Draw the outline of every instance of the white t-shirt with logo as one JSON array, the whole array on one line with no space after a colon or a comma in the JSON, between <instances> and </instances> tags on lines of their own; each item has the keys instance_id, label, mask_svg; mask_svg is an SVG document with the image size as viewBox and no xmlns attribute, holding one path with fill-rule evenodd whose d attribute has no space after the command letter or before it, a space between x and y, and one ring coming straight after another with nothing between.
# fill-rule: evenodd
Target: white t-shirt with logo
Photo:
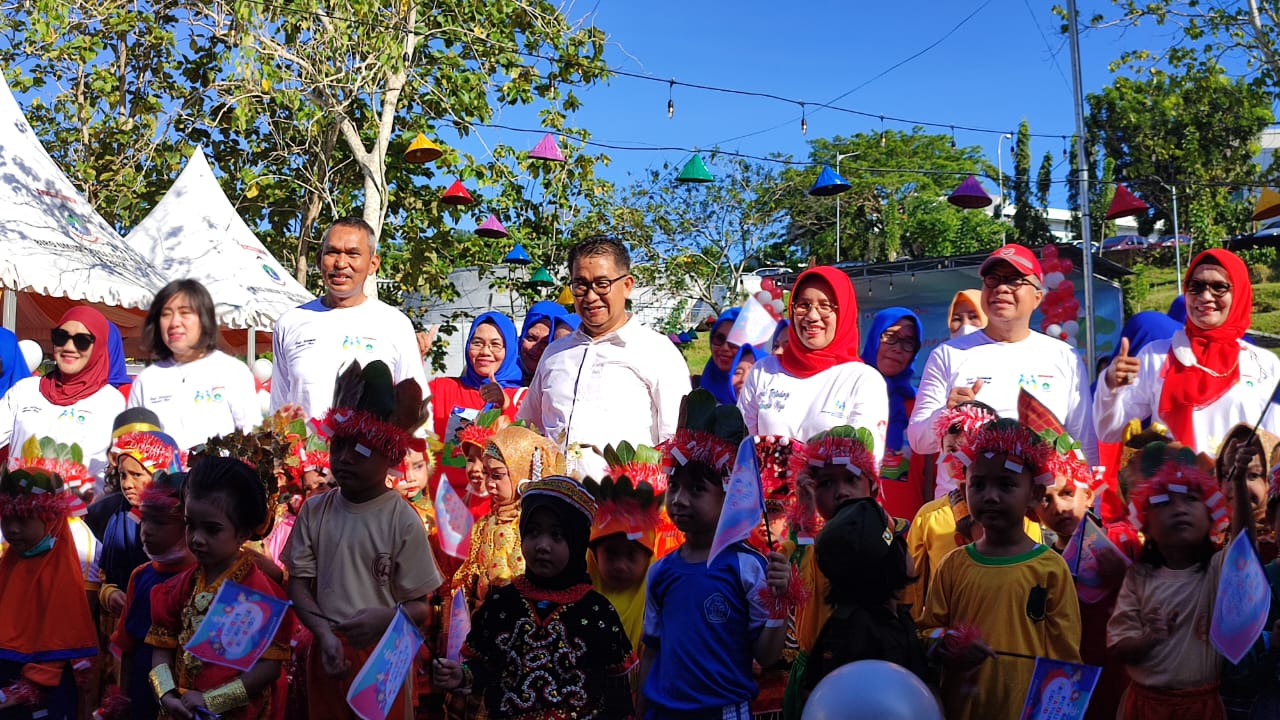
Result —
<instances>
[{"instance_id":1,"label":"white t-shirt with logo","mask_svg":"<svg viewBox=\"0 0 1280 720\"><path fill-rule=\"evenodd\" d=\"M1020 390L1025 389L1057 416L1073 439L1080 444L1090 465L1098 464L1097 443L1093 424L1089 380L1082 359L1067 343L1034 331L1026 338L1017 342L996 342L983 331L952 339L934 348L925 365L907 432L908 442L917 454L939 453L940 448L935 426L938 418L946 407L950 391L957 387L970 387L980 379L984 381L975 399L990 406L1003 418L1017 418L1017 403Z\"/></svg>"},{"instance_id":2,"label":"white t-shirt with logo","mask_svg":"<svg viewBox=\"0 0 1280 720\"><path fill-rule=\"evenodd\" d=\"M1268 351L1240 340L1239 364L1240 380L1218 400L1192 413L1193 448L1216 457L1223 440L1232 427L1240 423L1252 425L1257 422L1280 378L1280 359ZM1131 419L1150 419L1165 424L1158 410L1171 348L1183 345L1189 353L1190 345L1184 330L1178 330L1172 339L1154 341L1143 347L1136 356L1140 365L1139 374L1134 384L1111 389L1100 379L1092 402L1099 440L1106 442L1120 442L1124 428ZM1280 434L1280 408L1272 408L1265 416L1261 429Z\"/></svg>"},{"instance_id":3,"label":"white t-shirt with logo","mask_svg":"<svg viewBox=\"0 0 1280 720\"><path fill-rule=\"evenodd\" d=\"M359 305L347 308L328 308L320 298L286 312L277 321L273 341L274 365L270 408L274 411L289 403L301 405L309 418L320 417L330 408L336 377L354 360L364 365L376 359L388 364L395 382L414 378L426 394L427 382L413 326L404 314L374 298L368 298Z\"/></svg>"},{"instance_id":4,"label":"white t-shirt with logo","mask_svg":"<svg viewBox=\"0 0 1280 720\"><path fill-rule=\"evenodd\" d=\"M887 385L878 370L860 362L841 363L802 380L784 370L777 356L770 355L756 364L749 373L738 396L738 405L750 434L785 436L806 442L819 433L841 425L865 428L872 433L875 443L875 456L878 464L884 454L889 410Z\"/></svg>"},{"instance_id":5,"label":"white t-shirt with logo","mask_svg":"<svg viewBox=\"0 0 1280 720\"><path fill-rule=\"evenodd\" d=\"M188 363L179 363L171 359L160 361L142 370L134 381L128 401L128 407L145 407L156 413L163 429L185 450L204 443L211 437L229 433L237 429L248 431L260 425L262 417L252 373L244 363L220 351L215 350L205 356Z\"/></svg>"},{"instance_id":6,"label":"white t-shirt with logo","mask_svg":"<svg viewBox=\"0 0 1280 720\"><path fill-rule=\"evenodd\" d=\"M113 425L117 415L125 409L125 400L121 392L111 385L105 385L95 393L68 406L58 406L50 402L40 393L40 377L22 379L8 391L0 402L0 446L9 445L11 461L20 455L22 446L31 437L50 437L59 443L78 444L83 451L85 463L90 473L97 479L98 490L102 487L101 477L106 466Z\"/></svg>"}]
</instances>

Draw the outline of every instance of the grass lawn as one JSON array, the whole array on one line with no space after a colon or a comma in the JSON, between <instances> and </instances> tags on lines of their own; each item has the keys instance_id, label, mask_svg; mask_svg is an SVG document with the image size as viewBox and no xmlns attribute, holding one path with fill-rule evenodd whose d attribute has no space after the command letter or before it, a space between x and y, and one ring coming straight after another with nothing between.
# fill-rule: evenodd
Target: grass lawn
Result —
<instances>
[{"instance_id":1,"label":"grass lawn","mask_svg":"<svg viewBox=\"0 0 1280 720\"><path fill-rule=\"evenodd\" d=\"M1254 283L1254 309L1251 325L1252 329L1271 334L1280 334L1280 282ZM1172 268L1146 268L1144 274L1150 288L1147 296L1141 305L1143 310L1153 310L1166 311L1177 294L1176 275Z\"/></svg>"}]
</instances>

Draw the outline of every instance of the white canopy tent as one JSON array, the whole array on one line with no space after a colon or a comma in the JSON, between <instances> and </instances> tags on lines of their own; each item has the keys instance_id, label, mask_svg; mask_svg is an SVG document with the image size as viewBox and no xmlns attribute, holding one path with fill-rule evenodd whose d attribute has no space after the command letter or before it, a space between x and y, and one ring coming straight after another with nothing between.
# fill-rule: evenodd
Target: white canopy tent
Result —
<instances>
[{"instance_id":1,"label":"white canopy tent","mask_svg":"<svg viewBox=\"0 0 1280 720\"><path fill-rule=\"evenodd\" d=\"M155 292L164 285L164 278L144 255L124 242L117 232L91 207L45 149L33 131L5 80L0 76L0 284L4 286L3 324L23 337L31 337L47 344L47 330L67 308L82 302L95 305L117 323L127 338L142 320L138 311L148 307Z\"/></svg>"},{"instance_id":2,"label":"white canopy tent","mask_svg":"<svg viewBox=\"0 0 1280 720\"><path fill-rule=\"evenodd\" d=\"M252 360L258 330L271 330L282 312L315 298L266 249L226 197L212 171L202 148L196 147L182 172L158 204L127 236L127 242L143 254L155 259L157 269L166 281L192 277L207 286L215 302L217 318L223 327L247 331L248 354Z\"/></svg>"}]
</instances>

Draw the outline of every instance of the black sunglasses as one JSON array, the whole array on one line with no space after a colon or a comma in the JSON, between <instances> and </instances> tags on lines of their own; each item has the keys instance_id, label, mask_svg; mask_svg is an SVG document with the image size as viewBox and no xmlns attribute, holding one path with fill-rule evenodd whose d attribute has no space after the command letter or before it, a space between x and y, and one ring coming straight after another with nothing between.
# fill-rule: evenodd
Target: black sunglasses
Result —
<instances>
[{"instance_id":1,"label":"black sunglasses","mask_svg":"<svg viewBox=\"0 0 1280 720\"><path fill-rule=\"evenodd\" d=\"M56 327L51 330L51 341L54 348L58 348L64 346L68 341L72 342L76 350L80 352L86 352L95 343L96 339L91 333L80 333L72 334L60 327Z\"/></svg>"}]
</instances>

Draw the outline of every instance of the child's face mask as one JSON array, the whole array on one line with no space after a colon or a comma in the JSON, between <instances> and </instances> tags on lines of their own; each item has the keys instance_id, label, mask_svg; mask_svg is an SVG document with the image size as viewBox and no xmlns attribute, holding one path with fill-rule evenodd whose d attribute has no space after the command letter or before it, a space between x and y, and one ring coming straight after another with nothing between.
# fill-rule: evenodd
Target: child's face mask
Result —
<instances>
[{"instance_id":1,"label":"child's face mask","mask_svg":"<svg viewBox=\"0 0 1280 720\"><path fill-rule=\"evenodd\" d=\"M47 535L35 545L22 553L24 558L33 558L48 552L55 546L55 538L51 535Z\"/></svg>"}]
</instances>

